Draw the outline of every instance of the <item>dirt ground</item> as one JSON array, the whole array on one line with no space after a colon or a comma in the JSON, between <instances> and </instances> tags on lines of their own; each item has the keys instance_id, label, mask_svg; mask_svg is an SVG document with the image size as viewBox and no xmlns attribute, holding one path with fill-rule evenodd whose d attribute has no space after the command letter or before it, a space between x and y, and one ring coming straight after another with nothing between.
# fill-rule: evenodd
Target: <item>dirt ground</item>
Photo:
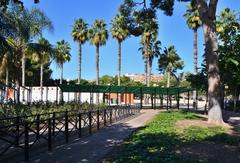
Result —
<instances>
[{"instance_id":1,"label":"dirt ground","mask_svg":"<svg viewBox=\"0 0 240 163\"><path fill-rule=\"evenodd\" d=\"M208 162L215 162L232 163L236 163L240 162L240 141L238 144L234 145L229 145L224 143L218 142L214 142L205 141L201 142L195 142L187 144L182 147L175 152L178 154L183 155L187 157L196 159L200 161L205 162L206 160L203 160L207 158L207 163ZM212 127L216 127L218 125L212 124L207 122L207 117L202 115L199 116L203 117L199 120L181 120L176 122L176 125L178 129L182 130L187 128L191 126L196 126L204 128ZM234 136L240 136L239 119L240 119L238 115L235 115L231 114L231 117L228 118L226 125L222 126L220 126L226 128L226 134L228 134Z\"/></svg>"}]
</instances>

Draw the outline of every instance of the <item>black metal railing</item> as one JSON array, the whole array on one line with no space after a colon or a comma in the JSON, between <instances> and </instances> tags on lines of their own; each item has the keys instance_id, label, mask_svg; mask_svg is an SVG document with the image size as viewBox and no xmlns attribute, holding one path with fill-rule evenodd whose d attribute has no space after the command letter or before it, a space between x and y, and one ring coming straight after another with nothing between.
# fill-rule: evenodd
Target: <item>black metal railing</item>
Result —
<instances>
[{"instance_id":1,"label":"black metal railing","mask_svg":"<svg viewBox=\"0 0 240 163\"><path fill-rule=\"evenodd\" d=\"M5 118L0 120L0 161L8 158L13 155L20 154L24 154L24 159L29 161L29 155L34 147L45 146L47 145L48 150L51 151L53 146L64 140L66 143L69 142L69 139L74 137L79 138L91 134L99 129L104 127L113 123L134 115L138 114L140 111L139 107L135 106L109 106L108 108L90 111L72 111L56 112L44 114L39 114L26 116Z\"/></svg>"}]
</instances>

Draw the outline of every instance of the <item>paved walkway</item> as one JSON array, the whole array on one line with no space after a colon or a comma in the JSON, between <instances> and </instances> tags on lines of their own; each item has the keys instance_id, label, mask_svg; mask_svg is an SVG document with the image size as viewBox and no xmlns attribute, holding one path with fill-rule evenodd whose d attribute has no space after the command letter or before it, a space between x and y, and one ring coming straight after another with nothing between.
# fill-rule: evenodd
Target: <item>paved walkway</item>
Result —
<instances>
[{"instance_id":1,"label":"paved walkway","mask_svg":"<svg viewBox=\"0 0 240 163\"><path fill-rule=\"evenodd\" d=\"M117 123L109 127L102 129L98 132L90 136L76 141L72 143L67 144L67 145L56 148L51 152L47 152L31 158L31 162L41 162L48 163L46 162L57 163L63 163L92 162L96 162L109 152L115 145L120 143L126 138L135 130L140 127L143 127L145 123L153 118L160 110L142 110L140 115L126 122Z\"/></svg>"}]
</instances>

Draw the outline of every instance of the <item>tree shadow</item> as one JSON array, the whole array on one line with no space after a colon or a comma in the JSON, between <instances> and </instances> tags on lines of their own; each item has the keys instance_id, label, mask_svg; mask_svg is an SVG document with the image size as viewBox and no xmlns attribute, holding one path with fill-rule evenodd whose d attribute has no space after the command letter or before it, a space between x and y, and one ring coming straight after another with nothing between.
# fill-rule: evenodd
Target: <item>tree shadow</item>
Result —
<instances>
[{"instance_id":1,"label":"tree shadow","mask_svg":"<svg viewBox=\"0 0 240 163\"><path fill-rule=\"evenodd\" d=\"M187 141L181 138L177 134L160 132L143 134L136 133L131 137L121 146L114 149L106 158L112 162L175 162L240 162L240 154L239 147L232 142L222 141L228 136L224 134L214 135L216 136L206 138L205 140L199 141Z\"/></svg>"}]
</instances>

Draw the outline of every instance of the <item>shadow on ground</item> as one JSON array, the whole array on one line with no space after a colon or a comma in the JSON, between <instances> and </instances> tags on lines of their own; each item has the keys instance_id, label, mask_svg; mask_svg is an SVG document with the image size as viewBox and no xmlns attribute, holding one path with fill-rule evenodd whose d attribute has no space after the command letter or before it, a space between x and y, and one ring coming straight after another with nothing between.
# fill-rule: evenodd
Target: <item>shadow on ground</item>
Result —
<instances>
[{"instance_id":1,"label":"shadow on ground","mask_svg":"<svg viewBox=\"0 0 240 163\"><path fill-rule=\"evenodd\" d=\"M175 121L169 122L165 121L157 122L158 121L151 123L150 127L147 126L141 130L138 130L121 145L113 149L102 161L109 162L173 162L179 163L180 162L226 162L235 163L240 162L240 136L233 135L226 133L220 133L213 136L205 136L201 139L201 135L195 137L200 137L199 139L193 140L188 139L186 135L177 132L174 127ZM190 116L186 112L185 119L193 119L197 118L196 115ZM169 128L165 127L169 124L166 123L170 123ZM159 127L156 125L161 125L164 127ZM170 121L171 120L172 116L169 116Z\"/></svg>"}]
</instances>

